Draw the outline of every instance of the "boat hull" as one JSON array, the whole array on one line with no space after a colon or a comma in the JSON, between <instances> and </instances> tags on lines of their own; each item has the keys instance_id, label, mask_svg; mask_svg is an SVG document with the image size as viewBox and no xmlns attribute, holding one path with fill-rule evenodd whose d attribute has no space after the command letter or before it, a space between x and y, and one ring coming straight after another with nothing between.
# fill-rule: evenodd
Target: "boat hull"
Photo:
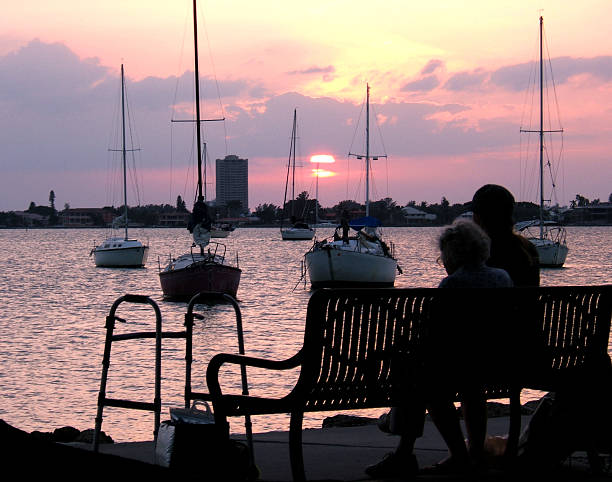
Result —
<instances>
[{"instance_id":1,"label":"boat hull","mask_svg":"<svg viewBox=\"0 0 612 482\"><path fill-rule=\"evenodd\" d=\"M283 240L312 240L314 236L315 232L311 229L301 228L289 228L281 230L281 235Z\"/></svg>"},{"instance_id":2,"label":"boat hull","mask_svg":"<svg viewBox=\"0 0 612 482\"><path fill-rule=\"evenodd\" d=\"M116 248L101 248L99 247L93 250L95 265L99 267L144 267L148 257L149 246L132 246Z\"/></svg>"},{"instance_id":3,"label":"boat hull","mask_svg":"<svg viewBox=\"0 0 612 482\"><path fill-rule=\"evenodd\" d=\"M178 269L167 269L159 273L162 290L165 299L188 299L201 292L213 292L226 293L236 297L242 271L238 268L224 264L199 261Z\"/></svg>"},{"instance_id":4,"label":"boat hull","mask_svg":"<svg viewBox=\"0 0 612 482\"><path fill-rule=\"evenodd\" d=\"M568 252L568 248L566 245L559 242L548 239L530 238L529 240L536 248L538 252L540 266L545 267L562 267L565 263Z\"/></svg>"},{"instance_id":5,"label":"boat hull","mask_svg":"<svg viewBox=\"0 0 612 482\"><path fill-rule=\"evenodd\" d=\"M306 253L305 258L306 267L313 288L344 286L357 286L388 287L394 285L397 267L397 261L390 257L354 251L349 251L338 249L328 249L324 248Z\"/></svg>"}]
</instances>

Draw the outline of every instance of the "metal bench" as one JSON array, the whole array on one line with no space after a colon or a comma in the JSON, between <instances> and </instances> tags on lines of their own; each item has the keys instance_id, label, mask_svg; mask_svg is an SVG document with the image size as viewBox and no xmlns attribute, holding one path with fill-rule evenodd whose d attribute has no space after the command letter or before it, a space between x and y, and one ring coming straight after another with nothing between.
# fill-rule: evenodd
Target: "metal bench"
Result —
<instances>
[{"instance_id":1,"label":"metal bench","mask_svg":"<svg viewBox=\"0 0 612 482\"><path fill-rule=\"evenodd\" d=\"M293 480L305 480L302 446L302 421L305 412L346 410L396 406L408 397L427 398L432 388L443 386L459 394L465 385L483 387L487 399L510 398L511 416L507 453L514 455L520 429L520 393L522 388L554 390L596 367L610 362L607 352L611 313L612 286L586 286L495 289L324 289L315 292L309 300L302 348L291 358L279 361L229 354L217 354L210 361L207 371L207 382L217 422L228 427L227 417L278 413L290 413L289 446ZM219 370L225 363L275 370L301 369L298 380L289 394L277 399L222 393L219 381ZM433 377L446 374L434 383Z\"/></svg>"}]
</instances>

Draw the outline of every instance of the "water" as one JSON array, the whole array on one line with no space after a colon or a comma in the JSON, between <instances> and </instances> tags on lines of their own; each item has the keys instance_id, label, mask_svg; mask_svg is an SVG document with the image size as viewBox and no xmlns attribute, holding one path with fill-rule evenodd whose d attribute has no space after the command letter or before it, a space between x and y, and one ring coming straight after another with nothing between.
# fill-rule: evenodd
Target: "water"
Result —
<instances>
[{"instance_id":1,"label":"water","mask_svg":"<svg viewBox=\"0 0 612 482\"><path fill-rule=\"evenodd\" d=\"M134 230L131 235L150 242L149 266L141 270L96 268L89 253L95 242L109 234L103 230L59 230L0 230L0 250L5 257L0 286L0 418L20 429L50 431L67 424L81 429L92 428L96 412L105 332L105 318L114 300L127 293L148 295L160 305L165 330L182 330L186 304L163 301L158 276L158 257L164 263L170 253L181 254L191 242L185 229L156 229ZM278 229L237 229L224 241L232 258L239 252L239 264L243 271L238 296L243 316L246 354L283 360L294 354L302 344L306 306L310 293L300 280L302 257L312 241L281 241ZM541 270L542 285L587 284L606 284L612 281L612 227L569 227L568 232L570 250L565 268ZM396 287L435 287L446 273L437 263L436 238L441 228L387 228L384 234L396 244L396 254L404 273L396 281ZM149 401L153 400L153 342L146 340L114 344L107 394L112 397ZM205 371L208 360L216 352L238 352L234 312L230 306L198 306L196 310L206 318L195 327L193 379L194 389L206 392ZM151 440L154 419L150 413L111 408L105 409L103 429L117 441ZM166 340L164 344L162 396L165 418L168 406L181 406L184 383L184 340ZM276 373L248 369L250 394L263 395L283 395L296 383L297 371ZM128 322L118 324L117 332L153 330L155 318L151 308L122 304L117 314ZM288 417L283 415L253 417L255 432L288 429ZM224 386L240 391L238 371L223 372ZM304 427L320 427L322 419L331 413L316 413L306 415ZM232 431L242 430L242 419L232 420ZM320 229L317 237L329 236L333 231ZM539 394L526 392L522 399L536 398ZM382 409L362 413L376 417Z\"/></svg>"}]
</instances>

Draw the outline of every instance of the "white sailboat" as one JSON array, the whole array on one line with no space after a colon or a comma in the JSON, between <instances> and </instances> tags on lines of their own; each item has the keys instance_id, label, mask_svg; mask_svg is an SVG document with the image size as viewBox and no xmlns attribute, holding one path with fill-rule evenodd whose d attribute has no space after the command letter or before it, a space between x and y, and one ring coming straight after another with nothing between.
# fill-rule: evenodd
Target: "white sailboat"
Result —
<instances>
[{"instance_id":1,"label":"white sailboat","mask_svg":"<svg viewBox=\"0 0 612 482\"><path fill-rule=\"evenodd\" d=\"M305 265L313 288L336 286L372 286L376 287L393 286L398 268L397 263L392 251L381 238L377 228L381 225L378 220L369 216L369 201L370 161L385 156L371 156L369 150L369 98L370 88L367 84L366 105L366 155L349 154L355 156L359 159L365 159L366 175L366 217L358 220L354 220L349 224L356 232L355 236L348 236L349 225L346 225L342 234L337 233L331 241L325 240L315 243L311 249L305 255Z\"/></svg>"},{"instance_id":2,"label":"white sailboat","mask_svg":"<svg viewBox=\"0 0 612 482\"><path fill-rule=\"evenodd\" d=\"M125 228L124 237L110 237L89 252L94 255L95 265L101 267L144 267L148 256L149 247L135 239L129 239L128 232L128 218L126 160L126 135L125 112L125 88L124 67L122 63L121 68L121 90L122 124L122 143L123 189L124 214L122 216Z\"/></svg>"},{"instance_id":3,"label":"white sailboat","mask_svg":"<svg viewBox=\"0 0 612 482\"><path fill-rule=\"evenodd\" d=\"M315 231L304 222L296 220L295 211L296 200L295 197L295 178L296 156L297 126L297 110L294 109L293 123L289 157L287 167L287 173L283 209L286 209L287 203L287 192L290 181L292 187L291 206L291 226L285 227L281 225L280 232L283 240L310 240L314 238Z\"/></svg>"},{"instance_id":4,"label":"white sailboat","mask_svg":"<svg viewBox=\"0 0 612 482\"><path fill-rule=\"evenodd\" d=\"M526 225L520 230L538 250L540 267L563 267L569 250L566 241L566 230L561 226L551 226L544 220L544 208L545 204L544 193L544 133L563 132L563 130L544 130L544 74L543 51L543 17L540 17L539 34L539 52L540 122L539 129L535 131L521 129L521 132L535 132L539 134L539 183L540 201L539 220L534 223ZM539 232L535 233L530 232L529 227L533 228L537 226Z\"/></svg>"}]
</instances>

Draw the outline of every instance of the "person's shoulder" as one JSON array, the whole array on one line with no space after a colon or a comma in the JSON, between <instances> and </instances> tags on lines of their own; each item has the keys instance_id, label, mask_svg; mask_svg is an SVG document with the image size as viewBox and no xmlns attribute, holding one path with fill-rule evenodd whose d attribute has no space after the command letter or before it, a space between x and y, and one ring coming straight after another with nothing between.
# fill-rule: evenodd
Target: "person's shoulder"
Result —
<instances>
[{"instance_id":1,"label":"person's shoulder","mask_svg":"<svg viewBox=\"0 0 612 482\"><path fill-rule=\"evenodd\" d=\"M537 249L533 243L523 236L515 232L515 237L522 248L529 256L531 259L531 264L535 266L539 266L539 255Z\"/></svg>"},{"instance_id":2,"label":"person's shoulder","mask_svg":"<svg viewBox=\"0 0 612 482\"><path fill-rule=\"evenodd\" d=\"M496 283L498 287L510 287L514 286L512 279L509 274L506 270L500 268L488 267L489 272L496 278Z\"/></svg>"},{"instance_id":3,"label":"person's shoulder","mask_svg":"<svg viewBox=\"0 0 612 482\"><path fill-rule=\"evenodd\" d=\"M449 280L449 276L443 278L440 283L439 282L438 288L448 288L452 283L453 282Z\"/></svg>"},{"instance_id":4,"label":"person's shoulder","mask_svg":"<svg viewBox=\"0 0 612 482\"><path fill-rule=\"evenodd\" d=\"M531 254L535 254L537 257L537 250L535 246L535 245L522 235L518 233L514 233L514 236L517 241L521 244L523 248Z\"/></svg>"}]
</instances>

